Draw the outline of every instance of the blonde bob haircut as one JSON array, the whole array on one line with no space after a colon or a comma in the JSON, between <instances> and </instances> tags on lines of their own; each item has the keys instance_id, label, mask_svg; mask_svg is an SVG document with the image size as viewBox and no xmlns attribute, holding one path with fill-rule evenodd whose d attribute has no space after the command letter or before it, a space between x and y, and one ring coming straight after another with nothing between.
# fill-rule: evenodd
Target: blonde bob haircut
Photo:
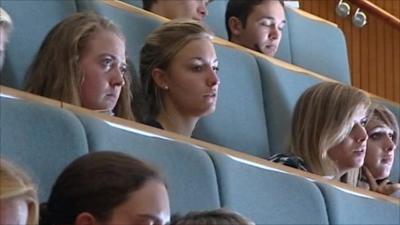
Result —
<instances>
[{"instance_id":1,"label":"blonde bob haircut","mask_svg":"<svg viewBox=\"0 0 400 225\"><path fill-rule=\"evenodd\" d=\"M359 168L351 169L345 176L339 177L338 170L335 163L328 157L328 150L337 145L345 139L351 132L353 125L353 116L359 109L363 109L367 110L370 104L370 98L362 91L352 86L334 82L322 82L307 89L300 97L295 107L293 115L290 142L290 151L294 154L302 158L311 171L310 172L323 176L332 176L336 179L340 179L344 182L356 186L359 174Z\"/></svg>"},{"instance_id":2,"label":"blonde bob haircut","mask_svg":"<svg viewBox=\"0 0 400 225\"><path fill-rule=\"evenodd\" d=\"M12 28L12 20L8 13L3 9L0 6L0 27L2 27L7 32L9 32Z\"/></svg>"},{"instance_id":3,"label":"blonde bob haircut","mask_svg":"<svg viewBox=\"0 0 400 225\"><path fill-rule=\"evenodd\" d=\"M191 41L201 39L208 39L212 40L213 36L212 32L200 22L194 20L182 19L172 20L164 24L149 35L146 40L145 43L140 52L140 70L141 82L148 112L146 112L147 116L156 117L164 107L163 98L163 91L154 81L152 76L154 69L159 68L157 69L167 70L171 62L175 56L179 52Z\"/></svg>"},{"instance_id":4,"label":"blonde bob haircut","mask_svg":"<svg viewBox=\"0 0 400 225\"><path fill-rule=\"evenodd\" d=\"M383 105L375 103L371 105L370 110L370 119L377 119L377 120L382 122L392 130L393 130L393 141L396 146L398 146L400 140L399 133L399 125L397 120L393 112ZM367 126L368 128L368 123Z\"/></svg>"},{"instance_id":5,"label":"blonde bob haircut","mask_svg":"<svg viewBox=\"0 0 400 225\"><path fill-rule=\"evenodd\" d=\"M62 101L76 105L81 106L80 94L80 90L84 77L79 65L80 58L86 49L90 40L100 31L109 31L114 33L125 42L124 36L117 26L107 19L93 13L75 13L59 23L48 33L37 54L27 73L27 91L36 94ZM116 106L113 111L116 116L132 120L134 119L131 106L132 95L131 90L131 78L129 74L124 75L125 85L121 88L121 93Z\"/></svg>"},{"instance_id":6,"label":"blonde bob haircut","mask_svg":"<svg viewBox=\"0 0 400 225\"><path fill-rule=\"evenodd\" d=\"M182 217L177 216L172 219L170 225L255 225L255 223L248 219L244 217L238 213L225 209L221 208L221 209L212 210L208 211L195 212L191 212L186 215Z\"/></svg>"},{"instance_id":7,"label":"blonde bob haircut","mask_svg":"<svg viewBox=\"0 0 400 225\"><path fill-rule=\"evenodd\" d=\"M11 163L4 160L5 159L0 159L0 200L4 200L18 198L26 201L28 208L28 217L27 224L38 224L38 202L37 191L35 186L32 181L22 170Z\"/></svg>"}]
</instances>

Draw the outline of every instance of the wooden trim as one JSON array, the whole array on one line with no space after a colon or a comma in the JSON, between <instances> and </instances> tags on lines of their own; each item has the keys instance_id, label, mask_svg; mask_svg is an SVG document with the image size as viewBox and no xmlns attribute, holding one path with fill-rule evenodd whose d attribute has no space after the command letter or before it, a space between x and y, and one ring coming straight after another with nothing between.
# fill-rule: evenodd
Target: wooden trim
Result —
<instances>
[{"instance_id":1,"label":"wooden trim","mask_svg":"<svg viewBox=\"0 0 400 225\"><path fill-rule=\"evenodd\" d=\"M154 136L161 138L169 139L178 142L188 144L194 147L226 155L234 160L267 170L271 170L289 174L308 179L313 182L317 182L327 184L346 192L356 195L381 201L390 202L400 206L400 202L399 199L374 192L354 187L334 180L330 180L323 177L279 164L271 162L267 160L237 151L196 139L184 136L171 132L151 127L146 125L116 117L94 112L90 110L69 104L39 96L36 95L0 85L0 95L10 96L18 99L22 99L54 106L54 107L61 108L77 113L101 120L107 123L128 131L145 135Z\"/></svg>"},{"instance_id":2,"label":"wooden trim","mask_svg":"<svg viewBox=\"0 0 400 225\"><path fill-rule=\"evenodd\" d=\"M392 25L395 29L400 30L400 19L397 18L383 9L367 0L347 0L349 1L355 5L370 13L375 15L380 18L384 20L388 23Z\"/></svg>"}]
</instances>

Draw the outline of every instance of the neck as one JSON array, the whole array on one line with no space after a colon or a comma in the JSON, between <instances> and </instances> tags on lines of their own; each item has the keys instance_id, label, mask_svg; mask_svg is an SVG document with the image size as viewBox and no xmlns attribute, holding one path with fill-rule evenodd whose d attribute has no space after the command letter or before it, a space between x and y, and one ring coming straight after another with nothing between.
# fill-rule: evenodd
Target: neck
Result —
<instances>
[{"instance_id":1,"label":"neck","mask_svg":"<svg viewBox=\"0 0 400 225\"><path fill-rule=\"evenodd\" d=\"M170 131L181 134L182 135L190 137L191 136L199 118L198 117L188 116L183 115L173 108L169 107L169 108L163 111L158 115L157 119L158 121L162 126L165 130Z\"/></svg>"}]
</instances>

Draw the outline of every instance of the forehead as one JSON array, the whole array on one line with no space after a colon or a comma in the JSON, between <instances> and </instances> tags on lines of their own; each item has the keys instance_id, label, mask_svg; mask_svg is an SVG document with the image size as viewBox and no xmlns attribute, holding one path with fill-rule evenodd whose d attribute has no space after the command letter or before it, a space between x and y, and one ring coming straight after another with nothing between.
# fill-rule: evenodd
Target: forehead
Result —
<instances>
[{"instance_id":1,"label":"forehead","mask_svg":"<svg viewBox=\"0 0 400 225\"><path fill-rule=\"evenodd\" d=\"M117 57L125 57L125 41L119 36L115 33L111 31L102 30L94 33L92 35L88 41L85 51L86 54L111 54Z\"/></svg>"},{"instance_id":2,"label":"forehead","mask_svg":"<svg viewBox=\"0 0 400 225\"><path fill-rule=\"evenodd\" d=\"M215 49L211 40L207 38L200 38L198 39L192 40L187 43L176 55L175 58L183 58L200 56L204 58L212 58L213 61L216 57Z\"/></svg>"},{"instance_id":3,"label":"forehead","mask_svg":"<svg viewBox=\"0 0 400 225\"><path fill-rule=\"evenodd\" d=\"M278 20L284 20L285 16L284 9L280 2L276 0L265 0L260 3L260 4L253 6L253 7L249 15L249 17L254 17L258 19L261 17L266 17L266 16L274 18Z\"/></svg>"},{"instance_id":4,"label":"forehead","mask_svg":"<svg viewBox=\"0 0 400 225\"><path fill-rule=\"evenodd\" d=\"M378 128L378 127L383 129L384 130L388 131L393 132L393 129L388 126L385 122L376 117L372 117L368 122L367 127L367 131L377 128Z\"/></svg>"}]
</instances>

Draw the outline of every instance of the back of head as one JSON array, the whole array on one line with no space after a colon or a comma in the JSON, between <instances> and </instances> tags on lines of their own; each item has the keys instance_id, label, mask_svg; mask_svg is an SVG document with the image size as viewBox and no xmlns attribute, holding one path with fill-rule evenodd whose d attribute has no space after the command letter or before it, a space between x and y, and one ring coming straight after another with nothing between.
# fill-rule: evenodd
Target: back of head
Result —
<instances>
[{"instance_id":1,"label":"back of head","mask_svg":"<svg viewBox=\"0 0 400 225\"><path fill-rule=\"evenodd\" d=\"M198 212L192 212L182 217L177 216L177 217L172 219L170 225L254 225L255 223L237 213L230 211L226 209L219 209L215 210L206 211Z\"/></svg>"},{"instance_id":2,"label":"back of head","mask_svg":"<svg viewBox=\"0 0 400 225\"><path fill-rule=\"evenodd\" d=\"M84 79L84 75L79 65L83 53L88 48L89 42L95 34L101 31L109 31L115 34L125 42L125 38L119 28L109 20L99 15L92 13L75 13L60 22L48 33L27 73L27 85L26 90L29 92L69 103L76 105L81 106L80 93L81 86ZM130 106L131 95L130 92L130 76L125 76L125 84L122 88L120 97L114 111L116 115L129 119L134 116L125 116L121 115L123 111L127 111Z\"/></svg>"},{"instance_id":3,"label":"back of head","mask_svg":"<svg viewBox=\"0 0 400 225\"><path fill-rule=\"evenodd\" d=\"M36 188L32 181L24 172L24 171L14 165L13 164L2 159L0 159L0 201L8 199L18 198L26 202L28 207L28 224L37 224L38 218L38 200Z\"/></svg>"},{"instance_id":4,"label":"back of head","mask_svg":"<svg viewBox=\"0 0 400 225\"><path fill-rule=\"evenodd\" d=\"M41 211L41 224L50 224L55 225L70 224L74 224L75 219L80 213L85 212L92 214L98 220L105 222L109 219L114 208L118 206L127 200L132 192L139 190L147 181L154 179L164 182L159 173L155 170L143 162L123 153L111 152L106 151L87 154L75 160L69 165L68 165L57 179L52 189L48 202Z\"/></svg>"},{"instance_id":5,"label":"back of head","mask_svg":"<svg viewBox=\"0 0 400 225\"><path fill-rule=\"evenodd\" d=\"M338 144L349 134L353 126L352 118L355 112L359 109L367 109L370 104L370 99L364 92L351 86L333 82L322 82L307 89L298 100L294 110L292 122L290 148L291 152L303 158L305 162L312 172L324 176L335 176L337 171L334 162L330 160L327 153L329 149Z\"/></svg>"},{"instance_id":6,"label":"back of head","mask_svg":"<svg viewBox=\"0 0 400 225\"><path fill-rule=\"evenodd\" d=\"M212 39L212 33L200 22L192 20L181 19L179 20L173 20L164 24L149 35L146 40L145 43L140 52L140 70L141 82L143 90L143 94L149 107L147 114L152 117L157 115L163 106L161 92L153 80L152 75L153 70L157 68L165 70L167 69L175 55L189 43L193 40L201 39L205 38Z\"/></svg>"},{"instance_id":7,"label":"back of head","mask_svg":"<svg viewBox=\"0 0 400 225\"><path fill-rule=\"evenodd\" d=\"M243 25L244 26L246 26L247 19L251 13L254 7L264 2L265 1L272 1L270 0L229 0L226 10L225 15L225 25L228 36L228 40L231 40L231 33L232 35L229 25L229 20L231 17L235 17L239 19ZM283 7L285 5L284 4L283 0L279 0L279 1Z\"/></svg>"}]
</instances>

